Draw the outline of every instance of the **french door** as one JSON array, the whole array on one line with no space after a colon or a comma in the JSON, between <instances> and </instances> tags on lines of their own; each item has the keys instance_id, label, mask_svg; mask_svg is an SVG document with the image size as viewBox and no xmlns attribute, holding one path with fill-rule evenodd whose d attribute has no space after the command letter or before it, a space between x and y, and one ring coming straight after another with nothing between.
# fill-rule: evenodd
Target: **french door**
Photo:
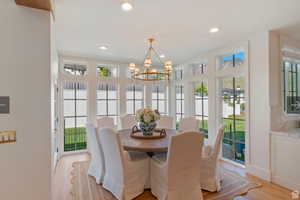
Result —
<instances>
[{"instance_id":1,"label":"french door","mask_svg":"<svg viewBox=\"0 0 300 200\"><path fill-rule=\"evenodd\" d=\"M239 163L244 164L245 160L245 124L246 126L245 117L245 105L246 101L245 96L245 77L230 77L221 79L221 91L222 123L225 127L225 133L223 141L223 157Z\"/></svg>"},{"instance_id":2,"label":"french door","mask_svg":"<svg viewBox=\"0 0 300 200\"><path fill-rule=\"evenodd\" d=\"M86 131L85 126L87 119L87 86L85 82L70 82L66 81L64 84L63 92L64 126L64 152L68 152L82 150L86 149L87 147Z\"/></svg>"}]
</instances>

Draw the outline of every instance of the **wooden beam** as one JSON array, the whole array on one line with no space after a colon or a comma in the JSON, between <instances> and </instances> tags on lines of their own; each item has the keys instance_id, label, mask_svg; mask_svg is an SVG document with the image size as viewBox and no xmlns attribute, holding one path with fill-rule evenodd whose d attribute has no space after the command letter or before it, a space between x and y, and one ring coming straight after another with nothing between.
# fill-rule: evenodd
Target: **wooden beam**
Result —
<instances>
[{"instance_id":1,"label":"wooden beam","mask_svg":"<svg viewBox=\"0 0 300 200\"><path fill-rule=\"evenodd\" d=\"M52 6L52 0L15 0L16 4L23 6L39 9L50 11L52 12L53 11Z\"/></svg>"}]
</instances>

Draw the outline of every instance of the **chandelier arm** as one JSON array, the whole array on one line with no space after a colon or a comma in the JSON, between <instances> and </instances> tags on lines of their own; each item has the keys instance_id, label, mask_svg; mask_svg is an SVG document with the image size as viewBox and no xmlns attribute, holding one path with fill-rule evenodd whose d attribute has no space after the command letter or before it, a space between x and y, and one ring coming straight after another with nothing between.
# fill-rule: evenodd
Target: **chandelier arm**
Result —
<instances>
[{"instance_id":1,"label":"chandelier arm","mask_svg":"<svg viewBox=\"0 0 300 200\"><path fill-rule=\"evenodd\" d=\"M164 65L164 64L159 55L153 47L152 49L153 51L161 64Z\"/></svg>"}]
</instances>

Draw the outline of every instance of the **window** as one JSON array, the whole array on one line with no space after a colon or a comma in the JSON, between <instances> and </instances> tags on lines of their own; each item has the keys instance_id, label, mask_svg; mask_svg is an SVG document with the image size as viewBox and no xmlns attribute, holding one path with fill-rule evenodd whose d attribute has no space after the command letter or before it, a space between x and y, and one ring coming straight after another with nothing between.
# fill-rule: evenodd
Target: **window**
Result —
<instances>
[{"instance_id":1,"label":"window","mask_svg":"<svg viewBox=\"0 0 300 200\"><path fill-rule=\"evenodd\" d=\"M194 91L195 109L195 117L200 121L200 125L199 129L200 131L205 133L205 137L208 138L208 90L207 83L203 81L199 82L201 83L196 83L194 87Z\"/></svg>"},{"instance_id":2,"label":"window","mask_svg":"<svg viewBox=\"0 0 300 200\"><path fill-rule=\"evenodd\" d=\"M114 123L117 124L118 108L118 90L116 86L117 85L109 84L98 84L97 89L97 116L108 116L113 118L114 119Z\"/></svg>"},{"instance_id":3,"label":"window","mask_svg":"<svg viewBox=\"0 0 300 200\"><path fill-rule=\"evenodd\" d=\"M245 61L245 52L242 51L231 55L221 56L218 61L219 62L218 67L219 65L219 69L224 69L234 67L238 67L243 65Z\"/></svg>"},{"instance_id":4,"label":"window","mask_svg":"<svg viewBox=\"0 0 300 200\"><path fill-rule=\"evenodd\" d=\"M299 82L300 64L293 61L284 61L283 64L284 85L284 92L283 90L284 96L284 108L287 114L300 114L300 109L299 86L298 88Z\"/></svg>"},{"instance_id":5,"label":"window","mask_svg":"<svg viewBox=\"0 0 300 200\"><path fill-rule=\"evenodd\" d=\"M160 114L165 115L168 113L168 104L167 91L167 87L163 85L154 85L152 88L152 109L157 110L158 110Z\"/></svg>"},{"instance_id":6,"label":"window","mask_svg":"<svg viewBox=\"0 0 300 200\"><path fill-rule=\"evenodd\" d=\"M118 75L118 68L115 66L114 66L101 65L97 66L97 73L98 77L117 77Z\"/></svg>"},{"instance_id":7,"label":"window","mask_svg":"<svg viewBox=\"0 0 300 200\"><path fill-rule=\"evenodd\" d=\"M64 151L67 152L72 151L76 151L86 149L86 131L85 126L87 119L87 92L86 88L87 88L86 84L82 82L65 82L63 94L64 98Z\"/></svg>"},{"instance_id":8,"label":"window","mask_svg":"<svg viewBox=\"0 0 300 200\"><path fill-rule=\"evenodd\" d=\"M133 114L133 116L136 112L138 110L144 107L144 87L143 85L139 85L135 84L136 85L130 85L127 89L126 95L127 101L127 114Z\"/></svg>"},{"instance_id":9,"label":"window","mask_svg":"<svg viewBox=\"0 0 300 200\"><path fill-rule=\"evenodd\" d=\"M193 76L202 75L200 74L205 74L207 71L207 64L201 63L203 64L193 64L191 65L192 71Z\"/></svg>"},{"instance_id":10,"label":"window","mask_svg":"<svg viewBox=\"0 0 300 200\"><path fill-rule=\"evenodd\" d=\"M177 127L178 129L178 124L180 120L180 119L184 117L184 86L180 85L176 85L175 87L176 93L176 121Z\"/></svg>"},{"instance_id":11,"label":"window","mask_svg":"<svg viewBox=\"0 0 300 200\"><path fill-rule=\"evenodd\" d=\"M174 70L174 79L177 80L182 80L183 78L183 69L182 68L178 68Z\"/></svg>"},{"instance_id":12,"label":"window","mask_svg":"<svg viewBox=\"0 0 300 200\"><path fill-rule=\"evenodd\" d=\"M246 104L245 97L245 82L244 77L233 77L227 78L222 79L222 92L221 90L222 98L222 122L225 127L225 133L223 143L223 157L243 164L245 160L245 102Z\"/></svg>"},{"instance_id":13,"label":"window","mask_svg":"<svg viewBox=\"0 0 300 200\"><path fill-rule=\"evenodd\" d=\"M87 66L80 64L64 64L64 71L69 74L73 75L80 76L86 75L87 71Z\"/></svg>"}]
</instances>

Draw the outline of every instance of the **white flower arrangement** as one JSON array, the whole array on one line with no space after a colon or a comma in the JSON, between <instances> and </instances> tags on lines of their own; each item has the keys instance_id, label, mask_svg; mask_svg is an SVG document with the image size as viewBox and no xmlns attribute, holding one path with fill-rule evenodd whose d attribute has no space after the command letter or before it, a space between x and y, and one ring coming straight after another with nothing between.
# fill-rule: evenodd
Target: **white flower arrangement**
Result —
<instances>
[{"instance_id":1,"label":"white flower arrangement","mask_svg":"<svg viewBox=\"0 0 300 200\"><path fill-rule=\"evenodd\" d=\"M139 109L136 114L136 121L139 122L148 123L146 124L153 122L154 122L160 119L160 114L156 111L151 110L153 109L147 108L141 108L143 109Z\"/></svg>"}]
</instances>

